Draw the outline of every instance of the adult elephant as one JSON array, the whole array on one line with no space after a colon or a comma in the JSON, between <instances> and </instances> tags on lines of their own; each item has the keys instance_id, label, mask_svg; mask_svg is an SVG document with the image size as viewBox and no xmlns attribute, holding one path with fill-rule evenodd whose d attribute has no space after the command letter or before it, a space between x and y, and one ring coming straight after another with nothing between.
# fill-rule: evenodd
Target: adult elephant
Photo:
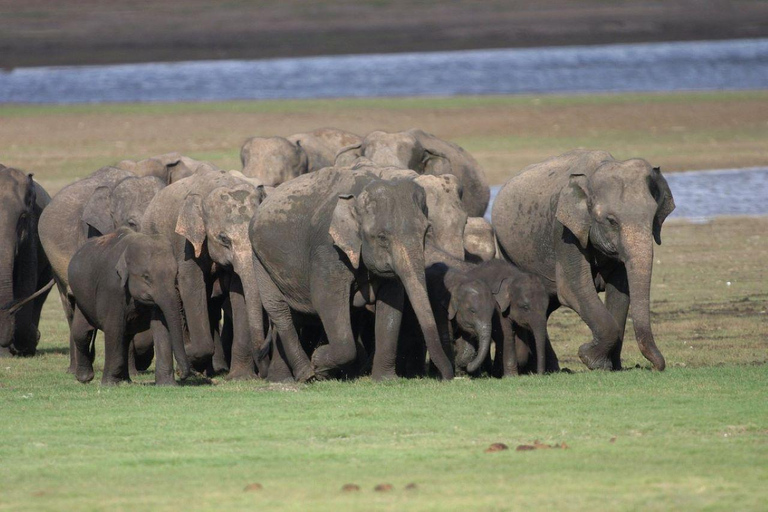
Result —
<instances>
[{"instance_id":1,"label":"adult elephant","mask_svg":"<svg viewBox=\"0 0 768 512\"><path fill-rule=\"evenodd\" d=\"M459 146L418 129L411 129L406 131L388 133L383 131L375 131L370 133L360 142L342 149L337 155L335 165L351 165L358 157L365 157L379 165L400 167L414 170L420 174L429 174L433 175L452 174L457 177L463 190L462 203L470 217L482 217L486 212L490 198L490 189L483 170L472 156Z\"/></svg>"},{"instance_id":2,"label":"adult elephant","mask_svg":"<svg viewBox=\"0 0 768 512\"><path fill-rule=\"evenodd\" d=\"M298 178L277 188L266 199L251 222L250 234L263 304L279 335L279 352L284 355L296 379L302 381L330 377L334 371L350 367L358 356L350 315L352 306L375 302L375 327L376 349L373 364L373 379L395 377L396 351L405 291L411 301L422 329L431 358L445 379L453 378L453 368L441 345L426 290L424 244L428 228L426 194L421 186L409 179L383 180L370 171L327 168ZM320 318L329 343L318 347L310 360L302 348L294 319L307 315Z\"/></svg>"},{"instance_id":3,"label":"adult elephant","mask_svg":"<svg viewBox=\"0 0 768 512\"><path fill-rule=\"evenodd\" d=\"M253 137L246 140L241 149L242 171L245 175L259 179L267 186L275 186L306 173L316 171L334 164L336 153L344 147L362 141L361 137L346 131L333 128L321 128L311 132L295 134L288 137Z\"/></svg>"},{"instance_id":4,"label":"adult elephant","mask_svg":"<svg viewBox=\"0 0 768 512\"><path fill-rule=\"evenodd\" d=\"M201 172L166 187L152 201L146 211L142 223L142 233L163 235L171 241L178 264L178 285L189 335L189 343L186 349L191 363L199 368L206 368L211 364L214 353L214 336L209 316L209 302L215 281L220 274L226 275L231 306L234 334L229 378L249 378L255 376L252 340L259 341L264 337L261 302L255 276L248 230L249 221L264 197L264 188L236 171L208 171Z\"/></svg>"},{"instance_id":5,"label":"adult elephant","mask_svg":"<svg viewBox=\"0 0 768 512\"><path fill-rule=\"evenodd\" d=\"M201 169L208 169L212 170L217 169L211 164L200 161L184 156L177 152L173 152L144 159L139 161L125 160L118 162L115 167L130 171L140 177L145 177L154 176L161 180L166 184L170 184L189 176Z\"/></svg>"},{"instance_id":6,"label":"adult elephant","mask_svg":"<svg viewBox=\"0 0 768 512\"><path fill-rule=\"evenodd\" d=\"M0 164L0 304L3 308L0 312L0 356L14 355L31 356L35 354L39 338L38 324L42 307L50 288L45 286L52 280L51 267L40 244L38 233L38 222L41 214L50 202L50 197L44 189L32 179L32 175Z\"/></svg>"},{"instance_id":7,"label":"adult elephant","mask_svg":"<svg viewBox=\"0 0 768 512\"><path fill-rule=\"evenodd\" d=\"M542 278L550 298L550 313L562 304L574 309L591 329L594 340L579 347L579 358L591 369L621 369L620 357L627 315L631 312L636 338L641 352L657 370L665 369L665 360L655 344L650 322L650 288L653 260L653 242L661 244L661 226L675 206L671 191L660 170L642 159L618 161L605 151L576 150L530 166L503 186L493 206L492 220L503 255L521 268ZM605 304L599 299L598 290L606 290Z\"/></svg>"}]
</instances>

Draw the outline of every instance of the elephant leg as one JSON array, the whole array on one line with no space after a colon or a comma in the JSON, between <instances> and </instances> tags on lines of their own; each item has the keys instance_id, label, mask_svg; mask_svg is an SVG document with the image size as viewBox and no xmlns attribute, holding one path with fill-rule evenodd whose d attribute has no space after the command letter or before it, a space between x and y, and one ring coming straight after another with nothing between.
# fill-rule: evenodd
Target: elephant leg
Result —
<instances>
[{"instance_id":1,"label":"elephant leg","mask_svg":"<svg viewBox=\"0 0 768 512\"><path fill-rule=\"evenodd\" d=\"M559 302L573 309L589 327L593 336L593 340L580 346L578 353L581 360L591 370L599 369L610 370L612 366L609 356L619 339L619 328L614 318L600 299L595 288L592 270L587 257L576 244L561 244L557 249L557 257L558 261L556 275L558 298Z\"/></svg>"},{"instance_id":2,"label":"elephant leg","mask_svg":"<svg viewBox=\"0 0 768 512\"><path fill-rule=\"evenodd\" d=\"M271 357L267 374L267 379L271 382L294 382L294 377L286 361L283 346L278 336L272 336L272 346Z\"/></svg>"},{"instance_id":3,"label":"elephant leg","mask_svg":"<svg viewBox=\"0 0 768 512\"><path fill-rule=\"evenodd\" d=\"M322 379L330 378L335 371L347 368L356 361L357 353L357 348L351 324L351 312L350 297L351 281L348 275L333 271L329 277L312 282L310 286L311 290L312 302L322 322L329 344L320 346L315 350L312 356L312 362L318 377ZM376 367L374 363L374 378L376 378ZM394 373L394 356L391 369ZM394 339L395 345L398 337L396 333ZM394 354L396 356L396 344Z\"/></svg>"},{"instance_id":4,"label":"elephant leg","mask_svg":"<svg viewBox=\"0 0 768 512\"><path fill-rule=\"evenodd\" d=\"M172 348L168 328L164 321L164 318L158 307L153 310L150 330L154 340L156 356L155 371L155 384L158 386L177 386L174 376L173 359Z\"/></svg>"},{"instance_id":5,"label":"elephant leg","mask_svg":"<svg viewBox=\"0 0 768 512\"><path fill-rule=\"evenodd\" d=\"M404 288L399 281L394 279L383 282L378 289L376 300L375 329L375 347L372 374L374 380L388 379L397 377L396 370L398 336L400 332L404 299Z\"/></svg>"},{"instance_id":6,"label":"elephant leg","mask_svg":"<svg viewBox=\"0 0 768 512\"><path fill-rule=\"evenodd\" d=\"M621 370L621 355L630 301L628 281L625 267L621 265L614 270L608 277L606 281L605 296L605 303L606 307L614 319L619 329L618 335L618 341L611 351L610 356L613 370Z\"/></svg>"},{"instance_id":7,"label":"elephant leg","mask_svg":"<svg viewBox=\"0 0 768 512\"><path fill-rule=\"evenodd\" d=\"M126 337L125 321L123 315L114 315L118 318L112 318L106 323L104 332L105 340L105 361L102 380L102 385L114 385L124 381L130 382L130 378L128 370L128 350L130 339Z\"/></svg>"},{"instance_id":8,"label":"elephant leg","mask_svg":"<svg viewBox=\"0 0 768 512\"><path fill-rule=\"evenodd\" d=\"M254 363L254 354L247 314L247 307L241 281L237 275L233 275L230 284L229 300L231 307L233 335L230 370L227 379L252 379L256 378Z\"/></svg>"},{"instance_id":9,"label":"elephant leg","mask_svg":"<svg viewBox=\"0 0 768 512\"><path fill-rule=\"evenodd\" d=\"M502 349L501 358L501 377L519 376L519 368L517 348L516 346L518 342L512 322L509 318L503 317L498 309L494 316L494 322L498 322L499 325L498 330L501 334L501 345ZM495 344L498 348L499 343Z\"/></svg>"},{"instance_id":10,"label":"elephant leg","mask_svg":"<svg viewBox=\"0 0 768 512\"><path fill-rule=\"evenodd\" d=\"M136 334L132 340L134 352L135 369L140 372L148 369L152 362L154 357L154 338L151 329Z\"/></svg>"},{"instance_id":11,"label":"elephant leg","mask_svg":"<svg viewBox=\"0 0 768 512\"><path fill-rule=\"evenodd\" d=\"M279 336L285 358L297 381L304 382L311 381L316 377L309 359L301 344L297 330L293 320L293 316L289 305L258 259L253 258L263 305L276 331L277 337L273 332L273 340ZM273 349L273 355L278 354Z\"/></svg>"},{"instance_id":12,"label":"elephant leg","mask_svg":"<svg viewBox=\"0 0 768 512\"><path fill-rule=\"evenodd\" d=\"M71 354L71 358L76 362L75 375L78 381L84 383L90 382L94 378L93 361L90 356L90 349L91 341L95 333L95 329L85 318L79 309L75 308L70 329L70 344L75 347L75 351Z\"/></svg>"},{"instance_id":13,"label":"elephant leg","mask_svg":"<svg viewBox=\"0 0 768 512\"><path fill-rule=\"evenodd\" d=\"M208 300L209 292L204 273L200 263L192 258L179 263L178 276L178 285L187 326L189 330L190 344L185 349L191 364L198 369L205 369L210 366L212 356L214 352L214 348L208 312Z\"/></svg>"},{"instance_id":14,"label":"elephant leg","mask_svg":"<svg viewBox=\"0 0 768 512\"><path fill-rule=\"evenodd\" d=\"M214 330L214 344L213 367L214 373L219 374L229 372L230 368L232 344L233 340L233 325L231 305L227 297L220 306L215 305L210 312L212 321L221 322L221 330Z\"/></svg>"}]
</instances>

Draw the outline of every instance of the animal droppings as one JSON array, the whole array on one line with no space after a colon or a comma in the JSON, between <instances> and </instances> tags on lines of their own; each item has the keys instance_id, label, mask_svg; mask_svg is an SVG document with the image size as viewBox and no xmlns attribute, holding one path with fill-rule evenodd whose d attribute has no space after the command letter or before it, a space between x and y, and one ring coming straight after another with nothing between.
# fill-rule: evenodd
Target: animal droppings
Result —
<instances>
[{"instance_id":1,"label":"animal droppings","mask_svg":"<svg viewBox=\"0 0 768 512\"><path fill-rule=\"evenodd\" d=\"M388 492L394 489L394 486L391 484L378 484L374 489L374 491L381 492Z\"/></svg>"},{"instance_id":2,"label":"animal droppings","mask_svg":"<svg viewBox=\"0 0 768 512\"><path fill-rule=\"evenodd\" d=\"M506 444L502 443L492 443L485 451L485 453L491 453L501 451L508 450L508 446Z\"/></svg>"},{"instance_id":3,"label":"animal droppings","mask_svg":"<svg viewBox=\"0 0 768 512\"><path fill-rule=\"evenodd\" d=\"M611 443L615 443L617 438L614 436L615 437L611 437L609 441Z\"/></svg>"},{"instance_id":4,"label":"animal droppings","mask_svg":"<svg viewBox=\"0 0 768 512\"><path fill-rule=\"evenodd\" d=\"M526 451L546 449L569 449L569 446L564 442L557 444L557 443L549 445L549 444L542 443L538 440L535 440L532 445L518 445L515 451Z\"/></svg>"},{"instance_id":5,"label":"animal droppings","mask_svg":"<svg viewBox=\"0 0 768 512\"><path fill-rule=\"evenodd\" d=\"M406 491L407 490L413 490L418 489L418 485L415 483L410 483L405 486Z\"/></svg>"},{"instance_id":6,"label":"animal droppings","mask_svg":"<svg viewBox=\"0 0 768 512\"><path fill-rule=\"evenodd\" d=\"M342 486L342 492L355 492L360 491L360 487L359 486L355 484L350 483Z\"/></svg>"},{"instance_id":7,"label":"animal droppings","mask_svg":"<svg viewBox=\"0 0 768 512\"><path fill-rule=\"evenodd\" d=\"M262 484L258 483L252 483L244 487L244 492L249 492L262 490L263 488Z\"/></svg>"}]
</instances>

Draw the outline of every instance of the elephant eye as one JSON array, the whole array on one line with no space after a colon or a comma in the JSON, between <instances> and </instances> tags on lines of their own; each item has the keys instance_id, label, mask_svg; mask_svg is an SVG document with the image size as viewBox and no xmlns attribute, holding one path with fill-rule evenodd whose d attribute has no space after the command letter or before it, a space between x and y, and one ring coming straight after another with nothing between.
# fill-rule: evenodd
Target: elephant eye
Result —
<instances>
[{"instance_id":1,"label":"elephant eye","mask_svg":"<svg viewBox=\"0 0 768 512\"><path fill-rule=\"evenodd\" d=\"M529 311L530 309L530 304L528 303L523 303L519 305L520 308L526 311Z\"/></svg>"},{"instance_id":2,"label":"elephant eye","mask_svg":"<svg viewBox=\"0 0 768 512\"><path fill-rule=\"evenodd\" d=\"M220 233L217 237L220 243L226 247L230 247L231 243L231 239L225 234L224 233Z\"/></svg>"},{"instance_id":3,"label":"elephant eye","mask_svg":"<svg viewBox=\"0 0 768 512\"><path fill-rule=\"evenodd\" d=\"M614 226L618 225L618 222L614 215L610 214L609 213L606 217L607 221L612 225Z\"/></svg>"},{"instance_id":4,"label":"elephant eye","mask_svg":"<svg viewBox=\"0 0 768 512\"><path fill-rule=\"evenodd\" d=\"M142 279L149 282L150 280L151 282L151 276L147 273L145 273L141 275Z\"/></svg>"},{"instance_id":5,"label":"elephant eye","mask_svg":"<svg viewBox=\"0 0 768 512\"><path fill-rule=\"evenodd\" d=\"M381 232L376 237L377 241L382 245L387 245L388 241L388 237L385 233Z\"/></svg>"}]
</instances>

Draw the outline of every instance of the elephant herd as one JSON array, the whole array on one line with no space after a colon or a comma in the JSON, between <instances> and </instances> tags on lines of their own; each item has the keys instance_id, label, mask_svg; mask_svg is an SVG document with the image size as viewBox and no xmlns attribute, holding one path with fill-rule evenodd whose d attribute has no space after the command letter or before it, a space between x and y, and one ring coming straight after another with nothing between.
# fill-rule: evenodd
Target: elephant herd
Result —
<instances>
[{"instance_id":1,"label":"elephant herd","mask_svg":"<svg viewBox=\"0 0 768 512\"><path fill-rule=\"evenodd\" d=\"M56 285L70 329L70 370L81 383L94 379L95 333L100 329L105 335L103 385L126 381L155 362L155 383L169 386L197 371L239 380L258 377L274 381L309 381L370 375L375 379L435 375L447 380L458 374L504 376L560 370L547 330L548 317L562 304L576 311L590 328L594 339L580 347L578 355L589 369L618 369L627 315L631 313L638 347L657 371L666 364L651 332L649 299L654 243L661 244L661 225L674 208L673 196L660 170L642 159L618 161L605 151L575 150L530 166L502 187L492 207L492 224L484 219L491 193L482 168L465 149L417 129L391 133L376 130L363 137L332 127L285 137L249 138L241 148L242 171L230 171L174 153L104 167L64 188L52 200L31 175L0 165L2 257L0 261L0 355L34 356L38 342L40 312L49 290Z\"/></svg>"}]
</instances>

